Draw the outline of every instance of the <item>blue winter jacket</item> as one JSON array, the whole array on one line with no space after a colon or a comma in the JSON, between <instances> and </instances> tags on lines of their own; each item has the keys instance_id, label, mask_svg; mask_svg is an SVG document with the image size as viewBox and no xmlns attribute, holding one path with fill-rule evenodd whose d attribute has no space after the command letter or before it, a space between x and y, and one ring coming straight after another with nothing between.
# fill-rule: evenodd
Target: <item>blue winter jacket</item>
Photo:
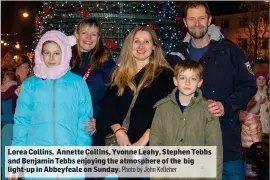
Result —
<instances>
[{"instance_id":1,"label":"blue winter jacket","mask_svg":"<svg viewBox=\"0 0 270 180\"><path fill-rule=\"evenodd\" d=\"M83 79L69 71L69 72L59 79L53 80L45 80L34 76L27 79L23 82L18 100L14 118L15 123L14 126L14 132L13 145L18 146L63 146L91 146L91 136L84 129L84 122L88 120L88 116L92 116L93 112L92 113L91 97L87 85Z\"/></svg>"},{"instance_id":2,"label":"blue winter jacket","mask_svg":"<svg viewBox=\"0 0 270 180\"><path fill-rule=\"evenodd\" d=\"M14 116L14 129L12 146L90 146L92 142L90 134L86 132L84 128L86 124L83 122L87 121L89 116L93 116L91 97L87 85L83 79L83 78L71 72L69 66L71 55L71 46L66 36L59 31L49 31L41 38L35 51L35 64L34 71L35 75L25 80L22 85L17 103L17 105ZM51 68L46 67L43 60L42 51L43 43L48 41L54 41L61 47L62 53L62 59L60 65L57 65Z\"/></svg>"}]
</instances>

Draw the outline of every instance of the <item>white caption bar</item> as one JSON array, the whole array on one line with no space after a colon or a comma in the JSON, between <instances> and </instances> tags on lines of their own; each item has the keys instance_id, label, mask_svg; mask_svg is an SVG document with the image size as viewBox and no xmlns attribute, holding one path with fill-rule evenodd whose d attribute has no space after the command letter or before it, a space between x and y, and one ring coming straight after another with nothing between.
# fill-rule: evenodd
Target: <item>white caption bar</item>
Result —
<instances>
[{"instance_id":1,"label":"white caption bar","mask_svg":"<svg viewBox=\"0 0 270 180\"><path fill-rule=\"evenodd\" d=\"M217 155L215 146L183 146L179 147L175 146L160 146L138 147L90 147L90 148L74 146L67 147L45 146L34 146L26 147L19 146L15 147L6 147L5 152L5 172L6 176L16 173L20 177L70 177L74 178L87 177L104 177L108 176L129 177L169 177L173 178L180 177L198 177L211 178L216 177L216 161Z\"/></svg>"}]
</instances>

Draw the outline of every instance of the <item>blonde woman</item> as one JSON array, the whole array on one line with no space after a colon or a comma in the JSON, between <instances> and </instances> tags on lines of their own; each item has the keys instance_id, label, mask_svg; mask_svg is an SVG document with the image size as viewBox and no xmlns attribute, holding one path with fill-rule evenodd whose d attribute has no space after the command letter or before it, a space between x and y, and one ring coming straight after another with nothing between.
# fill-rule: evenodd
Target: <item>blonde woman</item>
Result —
<instances>
[{"instance_id":1,"label":"blonde woman","mask_svg":"<svg viewBox=\"0 0 270 180\"><path fill-rule=\"evenodd\" d=\"M84 78L87 84L90 91L93 104L93 112L94 110L93 118L97 119L98 112L100 108L100 102L103 97L106 90L106 85L109 80L110 74L115 66L115 62L111 59L111 55L109 51L103 44L101 37L100 30L100 26L98 22L94 19L90 18L84 18L77 24L75 32L76 45L72 47L72 58L70 64L72 72Z\"/></svg>"},{"instance_id":2,"label":"blonde woman","mask_svg":"<svg viewBox=\"0 0 270 180\"><path fill-rule=\"evenodd\" d=\"M105 145L105 136L110 133L115 133L118 144L124 146L144 146L149 144L149 138L150 128L155 110L153 107L156 102L169 94L174 89L173 80L173 74L172 70L167 63L165 59L164 54L157 36L151 28L144 26L137 26L130 32L125 41L119 57L119 65L113 72L111 78L110 86L107 90L103 99L96 126L99 137L99 141L98 145ZM121 127L122 123L127 113L135 92L140 92L131 112L129 128L127 134Z\"/></svg>"}]
</instances>

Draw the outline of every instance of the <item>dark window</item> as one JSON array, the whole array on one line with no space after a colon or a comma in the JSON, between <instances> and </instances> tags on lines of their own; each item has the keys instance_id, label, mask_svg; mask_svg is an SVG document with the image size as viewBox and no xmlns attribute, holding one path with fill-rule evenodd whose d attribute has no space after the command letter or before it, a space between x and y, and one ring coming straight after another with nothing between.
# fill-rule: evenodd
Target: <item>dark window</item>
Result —
<instances>
[{"instance_id":1,"label":"dark window","mask_svg":"<svg viewBox=\"0 0 270 180\"><path fill-rule=\"evenodd\" d=\"M239 22L239 26L242 27L247 27L248 25L248 18L246 17L241 17Z\"/></svg>"},{"instance_id":2,"label":"dark window","mask_svg":"<svg viewBox=\"0 0 270 180\"><path fill-rule=\"evenodd\" d=\"M268 49L269 43L269 39L267 38L263 39L262 40L262 49Z\"/></svg>"},{"instance_id":3,"label":"dark window","mask_svg":"<svg viewBox=\"0 0 270 180\"><path fill-rule=\"evenodd\" d=\"M229 19L225 19L227 20L221 20L221 27L224 28L229 28L229 21L230 23Z\"/></svg>"},{"instance_id":4,"label":"dark window","mask_svg":"<svg viewBox=\"0 0 270 180\"><path fill-rule=\"evenodd\" d=\"M216 25L215 24L215 18L212 18L212 24Z\"/></svg>"},{"instance_id":5,"label":"dark window","mask_svg":"<svg viewBox=\"0 0 270 180\"><path fill-rule=\"evenodd\" d=\"M263 17L264 23L269 24L269 15L264 15Z\"/></svg>"},{"instance_id":6,"label":"dark window","mask_svg":"<svg viewBox=\"0 0 270 180\"><path fill-rule=\"evenodd\" d=\"M240 41L240 46L243 48L241 49L247 50L247 38L241 38Z\"/></svg>"}]
</instances>

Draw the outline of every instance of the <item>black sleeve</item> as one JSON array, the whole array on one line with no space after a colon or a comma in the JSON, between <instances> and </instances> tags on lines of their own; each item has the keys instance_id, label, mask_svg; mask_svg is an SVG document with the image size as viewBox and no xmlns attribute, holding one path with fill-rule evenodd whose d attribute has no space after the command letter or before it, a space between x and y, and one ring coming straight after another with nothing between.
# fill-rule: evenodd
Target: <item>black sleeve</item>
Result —
<instances>
[{"instance_id":1,"label":"black sleeve","mask_svg":"<svg viewBox=\"0 0 270 180\"><path fill-rule=\"evenodd\" d=\"M154 103L153 102L153 106L160 100L168 96L172 92L175 87L174 82L173 84L173 79L174 75L172 71L167 69L163 71L158 78L159 78L159 86L158 91L152 93L157 93L156 95L157 97ZM152 119L154 118L154 114L155 114L156 109L155 107L152 111L151 117L151 121L149 122L148 127L150 130L152 123Z\"/></svg>"},{"instance_id":2,"label":"black sleeve","mask_svg":"<svg viewBox=\"0 0 270 180\"><path fill-rule=\"evenodd\" d=\"M160 77L160 80L161 86L159 91L160 93L159 97L155 103L163 98L167 97L173 90L176 86L174 85L173 80L174 75L172 71L166 69L162 74Z\"/></svg>"},{"instance_id":3,"label":"black sleeve","mask_svg":"<svg viewBox=\"0 0 270 180\"><path fill-rule=\"evenodd\" d=\"M234 92L229 97L225 99L222 103L224 107L224 117L232 117L235 113L237 111L246 109L248 103L251 98L256 94L257 90L257 88L255 78L252 72L249 64L246 60L246 58L244 54L240 48L236 45L233 46L234 51L231 51L232 54L231 59L238 73L236 74L234 86L235 84Z\"/></svg>"},{"instance_id":4,"label":"black sleeve","mask_svg":"<svg viewBox=\"0 0 270 180\"><path fill-rule=\"evenodd\" d=\"M101 103L100 109L97 120L96 121L96 127L98 139L99 139L98 145L103 145L104 143L105 136L110 133L111 133L111 125L115 124L118 122L119 116L119 104L118 100L119 96L117 94L117 87L113 86L115 87L108 87L102 100Z\"/></svg>"}]
</instances>

